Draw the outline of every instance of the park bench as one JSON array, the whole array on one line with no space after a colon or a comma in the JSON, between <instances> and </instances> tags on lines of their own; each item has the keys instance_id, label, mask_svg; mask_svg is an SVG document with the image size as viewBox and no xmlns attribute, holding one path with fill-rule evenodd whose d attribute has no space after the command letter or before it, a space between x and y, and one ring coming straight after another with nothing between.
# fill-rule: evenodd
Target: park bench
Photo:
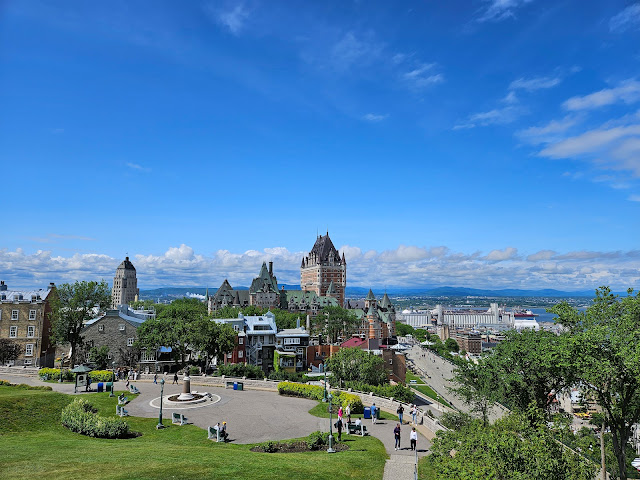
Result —
<instances>
[{"instance_id":1,"label":"park bench","mask_svg":"<svg viewBox=\"0 0 640 480\"><path fill-rule=\"evenodd\" d=\"M122 406L120 405L116 405L116 415L120 416L121 417L127 416L129 415L127 410Z\"/></svg>"},{"instance_id":2,"label":"park bench","mask_svg":"<svg viewBox=\"0 0 640 480\"><path fill-rule=\"evenodd\" d=\"M184 415L179 413L173 412L172 415L172 423L174 424L178 424L181 426L186 425L188 419Z\"/></svg>"},{"instance_id":3,"label":"park bench","mask_svg":"<svg viewBox=\"0 0 640 480\"><path fill-rule=\"evenodd\" d=\"M366 426L362 424L361 425L357 425L354 423L349 423L348 426L348 433L351 434L358 434L363 436L368 434Z\"/></svg>"},{"instance_id":4,"label":"park bench","mask_svg":"<svg viewBox=\"0 0 640 480\"><path fill-rule=\"evenodd\" d=\"M207 432L208 430L208 439L213 440L215 439L216 442L220 442L220 433L217 427L215 426L209 426Z\"/></svg>"},{"instance_id":5,"label":"park bench","mask_svg":"<svg viewBox=\"0 0 640 480\"><path fill-rule=\"evenodd\" d=\"M131 393L135 394L139 394L140 392L138 388L137 390L137 387L133 385L130 385L130 389Z\"/></svg>"},{"instance_id":6,"label":"park bench","mask_svg":"<svg viewBox=\"0 0 640 480\"><path fill-rule=\"evenodd\" d=\"M122 395L118 396L118 405L120 405L122 406L127 404L128 402L128 397L123 396L125 395Z\"/></svg>"}]
</instances>

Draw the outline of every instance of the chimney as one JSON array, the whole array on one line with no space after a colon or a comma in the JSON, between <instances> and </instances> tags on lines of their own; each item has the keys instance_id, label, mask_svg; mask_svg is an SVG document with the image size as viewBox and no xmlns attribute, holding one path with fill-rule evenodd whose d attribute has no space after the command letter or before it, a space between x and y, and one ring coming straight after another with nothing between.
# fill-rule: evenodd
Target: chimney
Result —
<instances>
[{"instance_id":1,"label":"chimney","mask_svg":"<svg viewBox=\"0 0 640 480\"><path fill-rule=\"evenodd\" d=\"M269 275L272 276L273 276L273 263L271 260L269 263Z\"/></svg>"},{"instance_id":2,"label":"chimney","mask_svg":"<svg viewBox=\"0 0 640 480\"><path fill-rule=\"evenodd\" d=\"M0 281L0 291L7 291L8 288L4 281Z\"/></svg>"},{"instance_id":3,"label":"chimney","mask_svg":"<svg viewBox=\"0 0 640 480\"><path fill-rule=\"evenodd\" d=\"M306 328L307 332L310 332L310 316L311 315L307 314L306 319Z\"/></svg>"},{"instance_id":4,"label":"chimney","mask_svg":"<svg viewBox=\"0 0 640 480\"><path fill-rule=\"evenodd\" d=\"M129 261L129 257L127 255L125 258L125 261Z\"/></svg>"},{"instance_id":5,"label":"chimney","mask_svg":"<svg viewBox=\"0 0 640 480\"><path fill-rule=\"evenodd\" d=\"M55 288L55 284L52 282L51 282L48 287L48 290L50 290L54 288Z\"/></svg>"}]
</instances>

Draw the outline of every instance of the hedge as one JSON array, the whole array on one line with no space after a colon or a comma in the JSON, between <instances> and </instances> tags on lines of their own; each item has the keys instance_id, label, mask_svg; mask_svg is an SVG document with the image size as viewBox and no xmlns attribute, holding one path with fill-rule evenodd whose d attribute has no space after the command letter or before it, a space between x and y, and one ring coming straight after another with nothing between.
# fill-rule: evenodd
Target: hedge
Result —
<instances>
[{"instance_id":1,"label":"hedge","mask_svg":"<svg viewBox=\"0 0 640 480\"><path fill-rule=\"evenodd\" d=\"M308 398L320 401L324 396L324 388L319 386L295 383L291 382L280 382L278 385L279 394ZM339 391L333 391L333 404L345 407L349 405L352 414L363 413L363 406L362 402L358 396L347 392Z\"/></svg>"},{"instance_id":2,"label":"hedge","mask_svg":"<svg viewBox=\"0 0 640 480\"><path fill-rule=\"evenodd\" d=\"M372 392L377 396L390 398L392 397L396 400L406 403L413 403L414 401L415 395L410 388L401 384L378 386L371 385L360 382L346 382L346 386L355 390L363 392Z\"/></svg>"},{"instance_id":3,"label":"hedge","mask_svg":"<svg viewBox=\"0 0 640 480\"><path fill-rule=\"evenodd\" d=\"M89 372L89 377L92 383L99 382L109 382L113 380L114 376L113 371L105 370L97 370Z\"/></svg>"},{"instance_id":4,"label":"hedge","mask_svg":"<svg viewBox=\"0 0 640 480\"><path fill-rule=\"evenodd\" d=\"M116 419L101 417L96 414L97 410L88 402L82 399L76 399L62 410L61 420L63 425L73 431L88 436L100 438L121 438L126 437L129 433L129 426L124 420L117 418Z\"/></svg>"},{"instance_id":5,"label":"hedge","mask_svg":"<svg viewBox=\"0 0 640 480\"><path fill-rule=\"evenodd\" d=\"M43 380L60 380L60 368L41 368L38 373L39 377ZM64 370L63 379L65 381L74 381L74 374L68 370Z\"/></svg>"}]
</instances>

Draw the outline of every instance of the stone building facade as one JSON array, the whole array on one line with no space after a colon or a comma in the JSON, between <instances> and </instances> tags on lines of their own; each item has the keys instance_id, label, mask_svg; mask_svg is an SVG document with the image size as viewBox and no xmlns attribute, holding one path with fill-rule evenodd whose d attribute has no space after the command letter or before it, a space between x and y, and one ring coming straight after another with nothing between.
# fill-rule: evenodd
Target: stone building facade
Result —
<instances>
[{"instance_id":1,"label":"stone building facade","mask_svg":"<svg viewBox=\"0 0 640 480\"><path fill-rule=\"evenodd\" d=\"M307 256L303 257L301 264L301 289L304 291L314 292L319 296L333 296L337 301L339 306L343 306L345 299L346 275L346 261L343 253L341 256L333 244L327 232L325 236L318 236L316 241L313 247Z\"/></svg>"},{"instance_id":2,"label":"stone building facade","mask_svg":"<svg viewBox=\"0 0 640 480\"><path fill-rule=\"evenodd\" d=\"M387 338L392 337L396 335L396 313L395 308L386 292L379 303L371 289L366 297L363 305L361 301L347 301L346 309L347 307L360 321L356 334L363 338L373 338L381 340Z\"/></svg>"},{"instance_id":3,"label":"stone building facade","mask_svg":"<svg viewBox=\"0 0 640 480\"><path fill-rule=\"evenodd\" d=\"M17 359L8 362L9 365L43 367L53 367L55 358L55 348L50 340L51 320L51 303L56 295L55 285L51 283L47 289L29 290L23 291L9 290L5 282L0 281L0 338L7 338L20 346L20 354Z\"/></svg>"},{"instance_id":4,"label":"stone building facade","mask_svg":"<svg viewBox=\"0 0 640 480\"><path fill-rule=\"evenodd\" d=\"M121 306L117 309L107 310L105 314L86 323L81 333L84 343L83 356L87 361L89 352L92 347L101 347L106 345L109 349L109 368L113 367L136 366L140 356L138 351L134 348L134 344L138 337L137 330L146 318L136 314L126 306Z\"/></svg>"},{"instance_id":5,"label":"stone building facade","mask_svg":"<svg viewBox=\"0 0 640 480\"><path fill-rule=\"evenodd\" d=\"M139 291L137 284L136 269L130 261L128 256L117 268L113 283L112 294L112 308L117 309L119 305L128 305L135 301L139 295Z\"/></svg>"}]
</instances>

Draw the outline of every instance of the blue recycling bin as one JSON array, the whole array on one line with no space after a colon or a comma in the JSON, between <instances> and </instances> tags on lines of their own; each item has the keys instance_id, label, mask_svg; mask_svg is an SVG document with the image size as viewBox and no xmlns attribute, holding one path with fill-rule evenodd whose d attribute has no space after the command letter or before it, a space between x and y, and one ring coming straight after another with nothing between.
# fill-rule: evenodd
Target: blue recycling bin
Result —
<instances>
[{"instance_id":1,"label":"blue recycling bin","mask_svg":"<svg viewBox=\"0 0 640 480\"><path fill-rule=\"evenodd\" d=\"M104 388L103 382L99 382L97 385L97 391L98 393L103 392L103 386Z\"/></svg>"},{"instance_id":2,"label":"blue recycling bin","mask_svg":"<svg viewBox=\"0 0 640 480\"><path fill-rule=\"evenodd\" d=\"M239 383L235 382L233 384L233 390L238 390L238 384Z\"/></svg>"},{"instance_id":3,"label":"blue recycling bin","mask_svg":"<svg viewBox=\"0 0 640 480\"><path fill-rule=\"evenodd\" d=\"M369 407L364 407L364 418L366 419L370 419L371 417L371 408Z\"/></svg>"}]
</instances>

